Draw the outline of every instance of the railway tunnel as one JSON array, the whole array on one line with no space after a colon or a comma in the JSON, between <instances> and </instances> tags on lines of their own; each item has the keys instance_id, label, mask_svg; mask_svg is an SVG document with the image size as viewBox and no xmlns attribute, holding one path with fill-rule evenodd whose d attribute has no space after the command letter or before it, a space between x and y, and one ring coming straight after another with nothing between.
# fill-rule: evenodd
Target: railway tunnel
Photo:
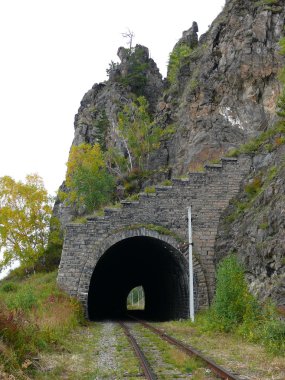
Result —
<instances>
[{"instance_id":1,"label":"railway tunnel","mask_svg":"<svg viewBox=\"0 0 285 380\"><path fill-rule=\"evenodd\" d=\"M184 256L176 249L164 241L155 238L143 236L138 236L121 240L108 248L98 261L95 267L90 281L87 306L88 310L88 315L91 320L119 318L125 315L127 311L127 297L130 291L137 286L142 286L145 294L145 301L144 318L155 320L168 320L187 317L188 313L188 263Z\"/></svg>"}]
</instances>

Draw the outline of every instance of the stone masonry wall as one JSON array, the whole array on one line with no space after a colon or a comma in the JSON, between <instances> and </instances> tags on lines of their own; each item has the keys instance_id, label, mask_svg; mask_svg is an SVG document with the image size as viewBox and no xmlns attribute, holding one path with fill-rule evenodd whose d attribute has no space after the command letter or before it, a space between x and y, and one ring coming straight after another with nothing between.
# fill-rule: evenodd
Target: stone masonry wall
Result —
<instances>
[{"instance_id":1,"label":"stone masonry wall","mask_svg":"<svg viewBox=\"0 0 285 380\"><path fill-rule=\"evenodd\" d=\"M200 173L190 173L188 179L173 179L173 186L156 186L154 194L141 193L139 201L122 201L122 208L106 208L104 216L88 218L87 224L67 224L66 233L58 277L59 286L73 296L78 297L86 308L87 306L88 291L91 277L97 262L107 249L119 241L131 236L151 236L167 242L185 257L188 249L188 222L187 207L192 205L193 252L194 258L194 268L198 281L198 292L199 300L195 300L199 308L207 307L214 294L215 280L214 253L214 245L221 213L228 206L229 202L238 192L242 178L248 173L251 163L250 157L243 156L238 159L224 157L219 165L205 165L205 171ZM158 225L161 229L153 227Z\"/></svg>"}]
</instances>

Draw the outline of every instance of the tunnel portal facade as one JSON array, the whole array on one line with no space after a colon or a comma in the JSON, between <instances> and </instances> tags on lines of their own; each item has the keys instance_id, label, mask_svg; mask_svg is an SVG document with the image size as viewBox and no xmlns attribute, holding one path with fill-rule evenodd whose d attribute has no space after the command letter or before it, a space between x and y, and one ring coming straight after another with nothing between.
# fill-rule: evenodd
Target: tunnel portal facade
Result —
<instances>
[{"instance_id":1,"label":"tunnel portal facade","mask_svg":"<svg viewBox=\"0 0 285 380\"><path fill-rule=\"evenodd\" d=\"M106 208L104 216L89 217L86 224L69 223L66 227L65 237L58 277L58 285L71 295L77 297L83 305L88 319L121 317L126 311L126 303L129 292L136 286L143 286L145 294L145 317L154 320L167 320L185 318L189 315L188 228L188 216L187 207L191 205L192 211L194 287L194 303L196 311L208 307L214 293L215 278L214 247L220 217L232 198L237 194L242 179L248 171L250 164L249 158L243 156L239 159L222 159L221 165L207 165L203 173L191 173L188 180L174 179L171 186L156 186L156 193L149 194L141 193L139 201L122 201L122 208Z\"/></svg>"}]
</instances>

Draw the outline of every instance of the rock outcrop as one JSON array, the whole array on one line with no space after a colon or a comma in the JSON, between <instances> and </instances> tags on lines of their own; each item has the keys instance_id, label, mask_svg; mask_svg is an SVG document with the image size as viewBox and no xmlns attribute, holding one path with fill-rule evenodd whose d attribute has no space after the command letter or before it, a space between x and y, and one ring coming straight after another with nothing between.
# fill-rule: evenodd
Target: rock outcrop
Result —
<instances>
[{"instance_id":1,"label":"rock outcrop","mask_svg":"<svg viewBox=\"0 0 285 380\"><path fill-rule=\"evenodd\" d=\"M264 301L269 298L273 300L280 305L285 305L285 164L284 160L285 154L285 145L281 145L275 152L258 154L253 157L251 170L242 185L239 195L233 200L220 220L219 231L216 239L215 250L216 263L230 252L237 254L246 271L246 275L252 291L259 299Z\"/></svg>"},{"instance_id":2,"label":"rock outcrop","mask_svg":"<svg viewBox=\"0 0 285 380\"><path fill-rule=\"evenodd\" d=\"M163 82L162 77L155 63L149 56L149 52L147 48L137 44L131 55L129 50L122 47L118 48L118 55L121 61L120 64L111 63L108 71L109 75L109 80L103 83L95 84L84 96L74 122L75 136L74 135L73 146L85 142L92 144L99 142L103 148L111 143L118 144L120 139L116 131L118 113L122 110L123 106L131 101L133 96L133 92L146 97L150 105L151 110L153 110L162 94L163 86Z\"/></svg>"},{"instance_id":3,"label":"rock outcrop","mask_svg":"<svg viewBox=\"0 0 285 380\"><path fill-rule=\"evenodd\" d=\"M171 126L173 132L152 155L148 169L157 170L167 167L167 176L171 178L199 169L207 162L218 159L230 149L237 147L270 128L276 123L276 103L281 90L278 75L285 59L279 54L279 40L284 34L285 0L227 0L224 9L214 21L207 32L198 39L198 25L194 22L191 28L184 33L173 49L184 43L191 53L180 61L175 84L163 79L155 63L149 56L148 48L138 45L132 49L119 48L118 53L121 63L111 63L109 70L109 81L95 85L84 95L74 124L75 132L73 144L78 145L84 142L92 144L99 142L103 150L115 145L124 153L124 147L117 130L118 112L136 96L142 95L147 98L153 118L163 128ZM221 218L216 247L216 262L233 250L237 253L245 265L252 289L262 300L270 296L280 304L285 304L284 287L284 235L284 204L285 174L282 159L285 149L281 146L272 152L252 154L253 165L237 198ZM248 202L244 187L258 176L262 179L262 191ZM74 215L74 211L57 201L55 213L65 225ZM244 210L233 218L237 203L247 202ZM272 169L276 175L272 177Z\"/></svg>"},{"instance_id":4,"label":"rock outcrop","mask_svg":"<svg viewBox=\"0 0 285 380\"><path fill-rule=\"evenodd\" d=\"M275 107L280 90L280 83L278 79L278 73L284 61L280 55L278 44L284 28L284 1L275 2L270 5L261 5L269 2L254 2L250 0L231 0L226 3L223 11L212 24L208 32L200 37L199 42L180 69L177 83L164 97L165 109L167 122L173 123L176 128L176 133L166 146L168 153L168 164L172 166L174 174L180 174L195 167L199 161L203 163L210 159L215 159L230 148L237 146L271 126L276 119ZM185 42L185 31L181 40Z\"/></svg>"}]
</instances>

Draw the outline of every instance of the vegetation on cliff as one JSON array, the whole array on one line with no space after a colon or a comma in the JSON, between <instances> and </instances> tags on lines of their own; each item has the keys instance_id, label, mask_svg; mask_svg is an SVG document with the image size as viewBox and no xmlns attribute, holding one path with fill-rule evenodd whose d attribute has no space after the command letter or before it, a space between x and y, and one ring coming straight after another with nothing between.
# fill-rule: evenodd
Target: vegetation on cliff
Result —
<instances>
[{"instance_id":1,"label":"vegetation on cliff","mask_svg":"<svg viewBox=\"0 0 285 380\"><path fill-rule=\"evenodd\" d=\"M285 272L283 233L284 219L281 211L284 207L284 183L285 163L284 159L285 145L285 91L284 67L279 75L283 88L277 102L277 113L278 117L274 125L269 127L257 136L230 153L230 155L249 154L252 159L252 167L242 184L238 196L232 200L221 221L216 242L216 263L231 251L236 253L247 269L247 279L250 284L251 292L261 300L271 299L280 305L284 305L285 299L284 286ZM280 41L281 53L285 54L284 43L284 37Z\"/></svg>"},{"instance_id":2,"label":"vegetation on cliff","mask_svg":"<svg viewBox=\"0 0 285 380\"><path fill-rule=\"evenodd\" d=\"M155 122L149 110L149 104L144 96L134 97L134 100L128 102L118 114L115 132L119 141L121 141L121 145L104 144L104 149L102 149L102 144L96 143L94 145L87 143L72 146L67 164L67 170L65 184L65 190L58 193L60 200L73 207L78 210L80 214L91 213L110 203L115 202L122 196L126 197L131 194L139 192L141 189L142 182L151 176L151 171L148 170L150 157L153 152L159 148L162 140L173 132L173 127L163 128ZM123 187L123 195L118 194L117 187Z\"/></svg>"},{"instance_id":3,"label":"vegetation on cliff","mask_svg":"<svg viewBox=\"0 0 285 380\"><path fill-rule=\"evenodd\" d=\"M76 205L78 208L83 207L86 212L91 212L103 205L110 202L113 196L115 183L114 177L108 172L102 151L99 144L92 145L84 143L78 146L72 146L67 164L67 171L65 184L68 190L59 194L62 200L66 200L69 204Z\"/></svg>"}]
</instances>

